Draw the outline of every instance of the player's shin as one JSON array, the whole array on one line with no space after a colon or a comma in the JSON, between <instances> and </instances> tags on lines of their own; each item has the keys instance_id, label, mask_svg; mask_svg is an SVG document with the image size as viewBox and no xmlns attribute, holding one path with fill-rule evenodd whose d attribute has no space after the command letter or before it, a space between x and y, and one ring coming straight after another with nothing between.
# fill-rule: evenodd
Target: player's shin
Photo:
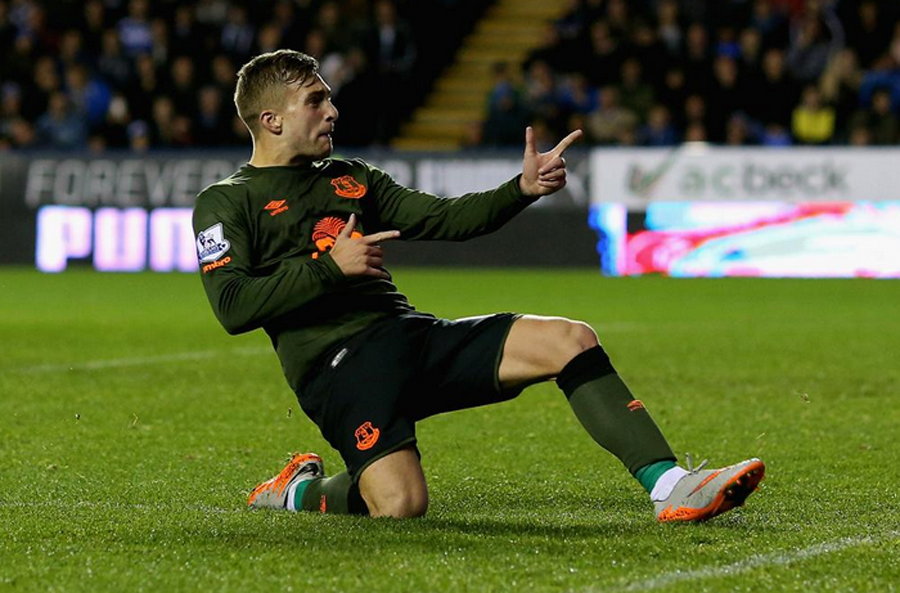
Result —
<instances>
[{"instance_id":1,"label":"player's shin","mask_svg":"<svg viewBox=\"0 0 900 593\"><path fill-rule=\"evenodd\" d=\"M603 348L597 346L580 354L570 361L558 376L557 383L564 392L577 418L595 441L616 456L641 483L649 493L658 479L665 471L675 467L675 456L666 440L640 400L635 399L628 388L616 372Z\"/></svg>"},{"instance_id":2,"label":"player's shin","mask_svg":"<svg viewBox=\"0 0 900 593\"><path fill-rule=\"evenodd\" d=\"M299 483L297 489L289 498L289 510L302 510L322 513L345 514L368 514L368 509L359 492L358 486L352 479L348 473L345 472L329 478L319 478Z\"/></svg>"}]
</instances>

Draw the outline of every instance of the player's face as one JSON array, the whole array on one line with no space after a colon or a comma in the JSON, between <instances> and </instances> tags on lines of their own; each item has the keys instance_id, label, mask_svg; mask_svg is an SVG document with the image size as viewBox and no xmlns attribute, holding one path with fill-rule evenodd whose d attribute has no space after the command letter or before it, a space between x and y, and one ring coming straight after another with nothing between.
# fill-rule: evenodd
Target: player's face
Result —
<instances>
[{"instance_id":1,"label":"player's face","mask_svg":"<svg viewBox=\"0 0 900 593\"><path fill-rule=\"evenodd\" d=\"M339 113L331 101L331 89L318 74L313 81L302 86L292 88L288 91L286 103L283 113L283 132L290 141L296 156L316 160L328 157L332 153L333 147L331 135L334 129L334 125Z\"/></svg>"}]
</instances>

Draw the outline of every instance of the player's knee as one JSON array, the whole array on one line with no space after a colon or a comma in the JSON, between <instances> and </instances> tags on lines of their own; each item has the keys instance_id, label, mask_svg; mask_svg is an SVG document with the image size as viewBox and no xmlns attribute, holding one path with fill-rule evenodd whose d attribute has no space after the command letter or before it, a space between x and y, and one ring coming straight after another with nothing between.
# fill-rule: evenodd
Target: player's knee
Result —
<instances>
[{"instance_id":1,"label":"player's knee","mask_svg":"<svg viewBox=\"0 0 900 593\"><path fill-rule=\"evenodd\" d=\"M427 489L418 487L395 488L390 492L378 497L370 507L370 514L374 517L410 518L425 516L428 505L428 498Z\"/></svg>"},{"instance_id":2,"label":"player's knee","mask_svg":"<svg viewBox=\"0 0 900 593\"><path fill-rule=\"evenodd\" d=\"M579 321L569 321L569 340L573 348L580 353L595 347L600 344L595 331L586 323Z\"/></svg>"},{"instance_id":3,"label":"player's knee","mask_svg":"<svg viewBox=\"0 0 900 593\"><path fill-rule=\"evenodd\" d=\"M594 347L599 344L597 336L593 329L584 322L565 319L560 321L558 327L559 336L556 341L563 359L561 362L565 363L581 353Z\"/></svg>"}]
</instances>

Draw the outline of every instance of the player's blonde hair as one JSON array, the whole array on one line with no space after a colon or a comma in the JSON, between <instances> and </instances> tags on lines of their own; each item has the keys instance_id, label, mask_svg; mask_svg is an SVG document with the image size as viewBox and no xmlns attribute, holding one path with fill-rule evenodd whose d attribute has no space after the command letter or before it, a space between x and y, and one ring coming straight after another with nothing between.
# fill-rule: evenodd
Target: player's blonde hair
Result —
<instances>
[{"instance_id":1,"label":"player's blonde hair","mask_svg":"<svg viewBox=\"0 0 900 593\"><path fill-rule=\"evenodd\" d=\"M238 73L234 99L238 114L253 135L259 131L259 117L263 110L282 107L284 99L284 91L287 87L297 84L302 85L318 74L319 64L315 58L299 51L283 49L258 55L242 66Z\"/></svg>"}]
</instances>

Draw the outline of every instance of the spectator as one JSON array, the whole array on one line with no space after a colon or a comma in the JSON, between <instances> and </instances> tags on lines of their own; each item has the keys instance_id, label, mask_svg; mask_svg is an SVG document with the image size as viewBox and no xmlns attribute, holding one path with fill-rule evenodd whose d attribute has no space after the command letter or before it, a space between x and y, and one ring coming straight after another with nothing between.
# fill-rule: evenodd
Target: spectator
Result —
<instances>
[{"instance_id":1,"label":"spectator","mask_svg":"<svg viewBox=\"0 0 900 593\"><path fill-rule=\"evenodd\" d=\"M147 0L129 0L128 16L119 20L117 27L122 47L126 54L133 57L139 54L152 52L153 46L152 33L148 17L149 9L149 4Z\"/></svg>"},{"instance_id":2,"label":"spectator","mask_svg":"<svg viewBox=\"0 0 900 593\"><path fill-rule=\"evenodd\" d=\"M891 25L889 21L882 18L880 5L874 0L864 0L858 4L847 2L851 6L856 6L856 11L847 17L848 27L847 35L849 44L856 51L861 68L868 69L886 52L891 36Z\"/></svg>"},{"instance_id":3,"label":"spectator","mask_svg":"<svg viewBox=\"0 0 900 593\"><path fill-rule=\"evenodd\" d=\"M613 36L619 39L627 39L630 28L630 23L629 6L625 0L608 0L607 3L605 19L609 25L610 31Z\"/></svg>"},{"instance_id":4,"label":"spectator","mask_svg":"<svg viewBox=\"0 0 900 593\"><path fill-rule=\"evenodd\" d=\"M169 31L168 25L164 19L156 18L151 22L151 32L153 41L152 58L155 64L159 66L166 64L171 58Z\"/></svg>"},{"instance_id":5,"label":"spectator","mask_svg":"<svg viewBox=\"0 0 900 593\"><path fill-rule=\"evenodd\" d=\"M641 64L637 59L632 58L625 61L622 67L621 82L618 86L621 105L634 113L640 121L645 121L648 113L654 102L654 88L643 80L643 70Z\"/></svg>"},{"instance_id":6,"label":"spectator","mask_svg":"<svg viewBox=\"0 0 900 593\"><path fill-rule=\"evenodd\" d=\"M88 69L83 64L72 64L66 72L66 94L73 112L86 119L89 128L101 123L106 116L111 98L111 92L109 86L101 79L89 77Z\"/></svg>"},{"instance_id":7,"label":"spectator","mask_svg":"<svg viewBox=\"0 0 900 593\"><path fill-rule=\"evenodd\" d=\"M852 117L849 124L851 130L867 129L871 144L883 146L897 143L900 130L897 117L892 111L892 102L890 90L880 89L873 93L870 109L862 109L856 112Z\"/></svg>"},{"instance_id":8,"label":"spectator","mask_svg":"<svg viewBox=\"0 0 900 593\"><path fill-rule=\"evenodd\" d=\"M665 59L666 55L665 47L658 38L655 29L647 22L643 20L637 20L632 29L630 52L631 56L641 65L644 77L652 85L652 81L661 81L670 61Z\"/></svg>"},{"instance_id":9,"label":"spectator","mask_svg":"<svg viewBox=\"0 0 900 593\"><path fill-rule=\"evenodd\" d=\"M822 104L820 93L817 87L809 84L803 91L801 104L794 110L792 118L792 133L798 143L812 145L829 143L835 133L835 112L834 108Z\"/></svg>"},{"instance_id":10,"label":"spectator","mask_svg":"<svg viewBox=\"0 0 900 593\"><path fill-rule=\"evenodd\" d=\"M191 6L187 4L182 4L176 7L174 15L174 25L171 29L169 42L171 55L188 55L197 50L198 39L202 38L205 34L203 28L197 24L194 17L194 13Z\"/></svg>"},{"instance_id":11,"label":"spectator","mask_svg":"<svg viewBox=\"0 0 900 593\"><path fill-rule=\"evenodd\" d=\"M57 52L57 59L60 67L66 69L75 64L82 63L86 57L83 54L83 38L80 32L75 29L69 29L64 32L60 38L59 45Z\"/></svg>"},{"instance_id":12,"label":"spectator","mask_svg":"<svg viewBox=\"0 0 900 593\"><path fill-rule=\"evenodd\" d=\"M537 61L532 63L526 74L524 104L530 118L539 118L556 123L562 115L557 95L556 81L553 72L545 62Z\"/></svg>"},{"instance_id":13,"label":"spectator","mask_svg":"<svg viewBox=\"0 0 900 593\"><path fill-rule=\"evenodd\" d=\"M583 65L578 68L582 71L586 72L590 83L595 86L602 86L618 82L622 64L625 57L621 43L611 35L609 27L605 21L597 21L590 27L590 50Z\"/></svg>"},{"instance_id":14,"label":"spectator","mask_svg":"<svg viewBox=\"0 0 900 593\"><path fill-rule=\"evenodd\" d=\"M148 121L151 116L153 101L157 94L162 91L155 65L149 54L142 54L135 59L136 75L136 82L128 87L126 94L131 111L134 119Z\"/></svg>"},{"instance_id":15,"label":"spectator","mask_svg":"<svg viewBox=\"0 0 900 593\"><path fill-rule=\"evenodd\" d=\"M709 97L709 126L710 140L717 142L724 141L726 125L729 119L740 110L743 103L743 90L739 84L737 64L731 56L721 55L714 61L714 85Z\"/></svg>"},{"instance_id":16,"label":"spectator","mask_svg":"<svg viewBox=\"0 0 900 593\"><path fill-rule=\"evenodd\" d=\"M174 104L170 97L161 94L154 99L152 109L152 119L153 125L152 132L149 127L147 133L148 138L151 138L154 145L166 147L174 146L176 136L175 123L176 113Z\"/></svg>"},{"instance_id":17,"label":"spectator","mask_svg":"<svg viewBox=\"0 0 900 593\"><path fill-rule=\"evenodd\" d=\"M224 96L230 96L234 91L236 76L236 70L230 58L223 54L218 54L212 59L211 70L212 83L218 87Z\"/></svg>"},{"instance_id":18,"label":"spectator","mask_svg":"<svg viewBox=\"0 0 900 593\"><path fill-rule=\"evenodd\" d=\"M46 112L38 119L36 129L39 141L42 145L53 148L68 149L75 149L85 146L87 139L87 127L84 119L71 109L66 95L61 92L55 92L51 95Z\"/></svg>"},{"instance_id":19,"label":"spectator","mask_svg":"<svg viewBox=\"0 0 900 593\"><path fill-rule=\"evenodd\" d=\"M726 128L725 144L728 146L743 146L751 143L750 127L746 118L739 114L737 114L729 118Z\"/></svg>"},{"instance_id":20,"label":"spectator","mask_svg":"<svg viewBox=\"0 0 900 593\"><path fill-rule=\"evenodd\" d=\"M199 93L196 123L196 140L201 144L209 146L216 146L234 144L231 131L230 114L224 112L221 92L216 86L208 85L202 88Z\"/></svg>"},{"instance_id":21,"label":"spectator","mask_svg":"<svg viewBox=\"0 0 900 593\"><path fill-rule=\"evenodd\" d=\"M659 38L665 47L667 53L670 58L675 58L680 52L683 40L683 33L680 21L678 4L676 0L661 0L657 5L657 33Z\"/></svg>"},{"instance_id":22,"label":"spectator","mask_svg":"<svg viewBox=\"0 0 900 593\"><path fill-rule=\"evenodd\" d=\"M712 63L708 46L708 37L706 29L700 23L692 23L687 30L685 51L683 55L681 66L686 78L686 88L689 93L695 93L704 94L709 92L713 84L711 72Z\"/></svg>"},{"instance_id":23,"label":"spectator","mask_svg":"<svg viewBox=\"0 0 900 593\"><path fill-rule=\"evenodd\" d=\"M792 73L799 82L806 84L816 81L823 73L831 57L839 52L843 45L843 30L835 15L828 10L820 14L812 14L804 18L793 30L791 42L787 56L787 62Z\"/></svg>"},{"instance_id":24,"label":"spectator","mask_svg":"<svg viewBox=\"0 0 900 593\"><path fill-rule=\"evenodd\" d=\"M178 114L192 116L196 113L195 67L192 59L187 56L179 56L172 62L169 81L166 90L173 103L175 110Z\"/></svg>"},{"instance_id":25,"label":"spectator","mask_svg":"<svg viewBox=\"0 0 900 593\"><path fill-rule=\"evenodd\" d=\"M97 72L114 88L121 91L125 89L131 77L131 66L129 60L122 54L118 32L113 29L106 29L102 35L101 53L96 61Z\"/></svg>"},{"instance_id":26,"label":"spectator","mask_svg":"<svg viewBox=\"0 0 900 593\"><path fill-rule=\"evenodd\" d=\"M759 31L762 37L764 47L784 47L787 41L788 29L788 20L786 14L781 10L777 10L773 5L772 0L755 0L753 4L750 26Z\"/></svg>"},{"instance_id":27,"label":"spectator","mask_svg":"<svg viewBox=\"0 0 900 593\"><path fill-rule=\"evenodd\" d=\"M494 72L495 82L488 100L488 114L482 129L482 136L485 146L499 147L517 144L521 142L522 131L526 125L527 119L526 112L521 95L510 74L508 65L504 63L494 65Z\"/></svg>"},{"instance_id":28,"label":"spectator","mask_svg":"<svg viewBox=\"0 0 900 593\"><path fill-rule=\"evenodd\" d=\"M96 150L102 151L108 148L117 149L123 149L127 147L129 142L128 133L128 127L131 123L131 117L126 98L121 94L116 94L110 99L108 110L102 123L96 128L92 137L98 137L102 139L102 145L94 144Z\"/></svg>"},{"instance_id":29,"label":"spectator","mask_svg":"<svg viewBox=\"0 0 900 593\"><path fill-rule=\"evenodd\" d=\"M769 147L786 147L792 144L791 136L786 128L778 124L770 123L765 127L761 136L761 145Z\"/></svg>"},{"instance_id":30,"label":"spectator","mask_svg":"<svg viewBox=\"0 0 900 593\"><path fill-rule=\"evenodd\" d=\"M751 115L760 121L765 125L774 124L786 130L790 124L791 116L793 109L796 105L799 92L797 86L786 69L783 51L774 48L765 52L763 59L763 77L758 86L747 89L747 99L746 104Z\"/></svg>"},{"instance_id":31,"label":"spectator","mask_svg":"<svg viewBox=\"0 0 900 593\"><path fill-rule=\"evenodd\" d=\"M599 104L599 91L588 83L587 76L578 72L566 77L564 84L560 87L559 101L563 111L567 114L575 113L586 114L595 110Z\"/></svg>"},{"instance_id":32,"label":"spectator","mask_svg":"<svg viewBox=\"0 0 900 593\"><path fill-rule=\"evenodd\" d=\"M254 30L247 20L247 11L244 6L232 5L228 11L227 21L222 28L221 39L221 48L229 55L238 60L243 61L249 57L254 38Z\"/></svg>"},{"instance_id":33,"label":"spectator","mask_svg":"<svg viewBox=\"0 0 900 593\"><path fill-rule=\"evenodd\" d=\"M151 144L149 133L149 129L146 123L142 120L138 120L132 122L128 127L129 147L132 152L141 153L146 152L149 148Z\"/></svg>"},{"instance_id":34,"label":"spectator","mask_svg":"<svg viewBox=\"0 0 900 593\"><path fill-rule=\"evenodd\" d=\"M256 54L270 52L279 49L282 45L282 38L283 32L281 26L274 22L270 22L260 27L257 37Z\"/></svg>"},{"instance_id":35,"label":"spectator","mask_svg":"<svg viewBox=\"0 0 900 593\"><path fill-rule=\"evenodd\" d=\"M664 82L657 94L659 103L668 107L671 113L677 114L673 119L675 124L680 128L683 123L680 118L686 98L685 79L684 73L678 65L672 67L665 73Z\"/></svg>"},{"instance_id":36,"label":"spectator","mask_svg":"<svg viewBox=\"0 0 900 593\"><path fill-rule=\"evenodd\" d=\"M198 23L208 28L221 28L227 19L229 6L227 0L198 0L195 10L196 19Z\"/></svg>"},{"instance_id":37,"label":"spectator","mask_svg":"<svg viewBox=\"0 0 900 593\"><path fill-rule=\"evenodd\" d=\"M326 38L329 50L341 53L347 53L353 46L353 31L356 27L351 23L344 22L339 3L334 0L327 0L320 7L315 20L315 27L323 32Z\"/></svg>"},{"instance_id":38,"label":"spectator","mask_svg":"<svg viewBox=\"0 0 900 593\"><path fill-rule=\"evenodd\" d=\"M686 129L692 126L699 126L703 128L705 141L708 137L707 131L708 125L707 104L702 95L694 94L687 97L684 106L684 126Z\"/></svg>"},{"instance_id":39,"label":"spectator","mask_svg":"<svg viewBox=\"0 0 900 593\"><path fill-rule=\"evenodd\" d=\"M589 115L587 122L588 127L586 131L590 139L597 144L608 145L619 143L628 144L630 138L634 137L634 133L639 121L637 115L619 103L619 90L614 86L608 86L601 89L600 94L600 103L599 108Z\"/></svg>"},{"instance_id":40,"label":"spectator","mask_svg":"<svg viewBox=\"0 0 900 593\"><path fill-rule=\"evenodd\" d=\"M30 119L37 113L44 113L47 109L50 95L61 90L61 84L57 67L53 59L47 55L38 59L35 63L33 81L36 87L35 92L25 97L24 110L24 115Z\"/></svg>"},{"instance_id":41,"label":"spectator","mask_svg":"<svg viewBox=\"0 0 900 593\"><path fill-rule=\"evenodd\" d=\"M534 61L541 61L545 63L556 72L566 72L571 69L573 65L561 43L559 34L555 26L551 23L547 23L542 29L541 38L536 49L530 53L523 66L527 70Z\"/></svg>"},{"instance_id":42,"label":"spectator","mask_svg":"<svg viewBox=\"0 0 900 593\"><path fill-rule=\"evenodd\" d=\"M664 105L654 105L650 111L648 117L647 124L641 127L638 133L638 141L641 145L653 147L663 147L674 146L678 140L677 132L671 122L669 110Z\"/></svg>"},{"instance_id":43,"label":"spectator","mask_svg":"<svg viewBox=\"0 0 900 593\"><path fill-rule=\"evenodd\" d=\"M740 34L740 54L737 62L738 64L739 75L742 81L742 86L746 89L751 89L762 84L762 66L761 62L762 40L761 36L757 30L752 28L746 28Z\"/></svg>"},{"instance_id":44,"label":"spectator","mask_svg":"<svg viewBox=\"0 0 900 593\"><path fill-rule=\"evenodd\" d=\"M87 0L84 4L82 18L80 29L83 33L84 47L85 51L92 56L98 56L101 52L103 35L109 24L107 20L106 8L102 0Z\"/></svg>"},{"instance_id":45,"label":"spectator","mask_svg":"<svg viewBox=\"0 0 900 593\"><path fill-rule=\"evenodd\" d=\"M820 81L820 90L823 101L835 107L836 125L838 129L846 129L849 120L852 115L860 106L860 89L863 78L862 72L859 68L855 52L850 49L845 49L832 58Z\"/></svg>"}]
</instances>

